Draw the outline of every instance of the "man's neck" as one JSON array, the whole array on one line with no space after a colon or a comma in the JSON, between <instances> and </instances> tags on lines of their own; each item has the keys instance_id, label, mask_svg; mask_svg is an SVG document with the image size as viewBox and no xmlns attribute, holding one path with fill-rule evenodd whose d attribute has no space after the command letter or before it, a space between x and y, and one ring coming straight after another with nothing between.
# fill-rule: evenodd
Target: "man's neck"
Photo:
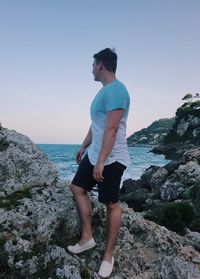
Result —
<instances>
[{"instance_id":1,"label":"man's neck","mask_svg":"<svg viewBox=\"0 0 200 279\"><path fill-rule=\"evenodd\" d=\"M101 82L103 86L105 86L114 80L116 80L116 77L114 73L110 73L106 75L101 78Z\"/></svg>"}]
</instances>

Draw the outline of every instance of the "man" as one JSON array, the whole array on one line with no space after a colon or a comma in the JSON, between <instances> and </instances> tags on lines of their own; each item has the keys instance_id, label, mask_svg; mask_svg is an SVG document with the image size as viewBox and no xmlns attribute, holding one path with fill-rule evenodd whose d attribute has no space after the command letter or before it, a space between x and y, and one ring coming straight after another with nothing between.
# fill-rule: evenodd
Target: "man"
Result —
<instances>
[{"instance_id":1,"label":"man","mask_svg":"<svg viewBox=\"0 0 200 279\"><path fill-rule=\"evenodd\" d=\"M76 155L76 161L80 165L70 187L76 203L81 222L81 237L79 243L73 246L68 246L68 250L74 254L78 254L87 250L94 248L96 244L92 236L91 227L91 202L88 193L97 183L98 189L99 201L105 204L107 209L106 217L107 229L107 236L105 250L103 260L99 270L99 276L106 278L111 274L114 262L113 254L113 250L120 226L121 220L121 209L119 203L119 195L120 183L123 172L130 162L126 141L126 122L129 109L130 99L127 91L125 87L121 82L117 80L115 75L117 64L117 54L108 47L93 56L94 57L93 70L94 80L101 82L103 86L92 102L90 110L92 123L85 139L81 147ZM89 147L86 155L81 159L87 147Z\"/></svg>"}]
</instances>

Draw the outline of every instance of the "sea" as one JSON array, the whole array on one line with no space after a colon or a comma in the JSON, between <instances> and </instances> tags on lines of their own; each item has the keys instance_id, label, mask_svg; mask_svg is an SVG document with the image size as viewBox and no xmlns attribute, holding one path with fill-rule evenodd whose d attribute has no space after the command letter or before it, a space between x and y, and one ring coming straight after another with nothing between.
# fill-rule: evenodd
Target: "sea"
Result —
<instances>
[{"instance_id":1,"label":"sea","mask_svg":"<svg viewBox=\"0 0 200 279\"><path fill-rule=\"evenodd\" d=\"M75 155L81 145L73 144L37 144L38 148L46 154L48 158L53 164L58 172L59 178L70 182L73 178L77 170L78 166L75 160ZM148 146L138 146L136 147L128 147L129 154L131 161L131 165L124 171L121 184L125 180L130 178L135 180L139 179L145 170L152 165L163 166L171 161L165 159L163 155L158 155L151 152L152 147Z\"/></svg>"}]
</instances>

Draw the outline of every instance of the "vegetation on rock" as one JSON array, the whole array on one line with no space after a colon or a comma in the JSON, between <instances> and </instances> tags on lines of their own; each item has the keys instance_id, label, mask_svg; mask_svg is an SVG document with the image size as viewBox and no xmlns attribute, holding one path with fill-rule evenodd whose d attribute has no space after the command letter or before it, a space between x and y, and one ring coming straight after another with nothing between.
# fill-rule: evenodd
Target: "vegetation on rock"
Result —
<instances>
[{"instance_id":1,"label":"vegetation on rock","mask_svg":"<svg viewBox=\"0 0 200 279\"><path fill-rule=\"evenodd\" d=\"M181 107L177 109L176 114L175 121L173 125L166 136L164 138L164 144L179 143L184 143L188 141L189 141L194 144L200 144L200 131L199 127L200 123L200 100L195 101L197 102L188 103L184 103ZM195 128L196 130L195 134L194 132ZM182 133L181 131L182 128Z\"/></svg>"},{"instance_id":2,"label":"vegetation on rock","mask_svg":"<svg viewBox=\"0 0 200 279\"><path fill-rule=\"evenodd\" d=\"M3 208L8 210L13 208L19 205L20 205L20 201L24 198L28 198L31 199L32 195L29 188L25 186L24 187L12 194L8 195L5 197L0 197L0 208Z\"/></svg>"},{"instance_id":3,"label":"vegetation on rock","mask_svg":"<svg viewBox=\"0 0 200 279\"><path fill-rule=\"evenodd\" d=\"M166 227L170 230L174 231L180 234L184 234L186 226L188 226L192 223L194 216L194 210L192 206L187 202L175 202L177 203L170 202L172 203L167 203L162 206L163 207L157 208L146 213L144 217L149 220L153 221L160 225L162 225Z\"/></svg>"}]
</instances>

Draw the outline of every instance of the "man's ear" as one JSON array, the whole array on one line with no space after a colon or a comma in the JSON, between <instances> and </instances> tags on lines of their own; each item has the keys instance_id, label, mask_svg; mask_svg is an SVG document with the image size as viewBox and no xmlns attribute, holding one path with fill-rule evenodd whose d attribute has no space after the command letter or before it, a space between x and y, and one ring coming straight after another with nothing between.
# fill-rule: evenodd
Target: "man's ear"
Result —
<instances>
[{"instance_id":1,"label":"man's ear","mask_svg":"<svg viewBox=\"0 0 200 279\"><path fill-rule=\"evenodd\" d=\"M99 69L101 71L103 69L103 65L101 61Z\"/></svg>"}]
</instances>

